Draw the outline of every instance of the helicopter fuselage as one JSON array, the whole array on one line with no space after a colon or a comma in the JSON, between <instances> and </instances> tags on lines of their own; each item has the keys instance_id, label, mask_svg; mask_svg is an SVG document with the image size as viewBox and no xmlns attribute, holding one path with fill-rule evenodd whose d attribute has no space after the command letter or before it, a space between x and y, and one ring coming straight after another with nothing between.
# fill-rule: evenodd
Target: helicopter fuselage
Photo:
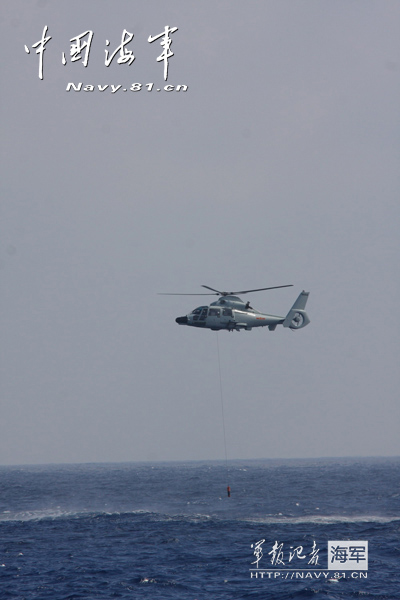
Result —
<instances>
[{"instance_id":1,"label":"helicopter fuselage","mask_svg":"<svg viewBox=\"0 0 400 600\"><path fill-rule=\"evenodd\" d=\"M176 318L177 324L201 328L205 328L218 331L223 329L230 331L243 329L248 331L256 327L263 327L268 326L270 330L274 330L278 324L285 324L285 317L266 314L260 312L252 308L249 302L245 303L239 297L232 295L224 295L215 302L208 306L200 306L185 316ZM292 329L296 329L308 323L302 323L296 324L288 324Z\"/></svg>"}]
</instances>

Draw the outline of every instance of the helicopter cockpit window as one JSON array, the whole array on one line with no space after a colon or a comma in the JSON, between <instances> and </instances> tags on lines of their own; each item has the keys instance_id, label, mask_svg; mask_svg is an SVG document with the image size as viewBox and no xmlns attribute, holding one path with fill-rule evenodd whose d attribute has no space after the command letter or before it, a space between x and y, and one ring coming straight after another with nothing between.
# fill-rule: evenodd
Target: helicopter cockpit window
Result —
<instances>
[{"instance_id":1,"label":"helicopter cockpit window","mask_svg":"<svg viewBox=\"0 0 400 600\"><path fill-rule=\"evenodd\" d=\"M232 309L224 308L222 313L224 317L225 316L231 317L233 316L232 311Z\"/></svg>"},{"instance_id":2,"label":"helicopter cockpit window","mask_svg":"<svg viewBox=\"0 0 400 600\"><path fill-rule=\"evenodd\" d=\"M193 321L203 320L207 317L208 307L206 306L200 306L192 311L193 319Z\"/></svg>"},{"instance_id":3,"label":"helicopter cockpit window","mask_svg":"<svg viewBox=\"0 0 400 600\"><path fill-rule=\"evenodd\" d=\"M208 307L201 307L201 312L199 318L200 321L204 321L206 319L208 311Z\"/></svg>"},{"instance_id":4,"label":"helicopter cockpit window","mask_svg":"<svg viewBox=\"0 0 400 600\"><path fill-rule=\"evenodd\" d=\"M209 311L209 316L213 316L220 317L220 309L214 308L210 308Z\"/></svg>"}]
</instances>

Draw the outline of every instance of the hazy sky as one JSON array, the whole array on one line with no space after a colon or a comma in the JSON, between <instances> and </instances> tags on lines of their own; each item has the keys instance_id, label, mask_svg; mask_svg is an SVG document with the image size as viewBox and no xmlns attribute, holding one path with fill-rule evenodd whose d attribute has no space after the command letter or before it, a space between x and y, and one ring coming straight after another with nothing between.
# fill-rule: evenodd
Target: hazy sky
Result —
<instances>
[{"instance_id":1,"label":"hazy sky","mask_svg":"<svg viewBox=\"0 0 400 600\"><path fill-rule=\"evenodd\" d=\"M217 349L219 339L228 458L400 455L399 374L399 153L400 3L386 0L171 1L167 2L6 0L2 5L2 41L1 360L0 457L1 464L110 461L224 459ZM215 333L176 325L175 318L208 301L207 297L161 296L157 292L202 292L201 283L223 290L291 284L295 287L245 296L256 309L284 316L301 290L310 291L307 308L312 324L296 333L286 329ZM189 90L165 92L159 40L149 44L147 38L161 33L167 25L174 28L167 85L187 85ZM88 66L70 60L70 39L88 30L94 31ZM136 57L132 64L104 64L105 50L116 51L124 29L135 35L128 47ZM50 38L43 55L43 80L39 80L39 56L33 47L47 25ZM82 91L65 91L69 82L82 83ZM141 91L130 91L132 83L142 83Z\"/></svg>"}]
</instances>

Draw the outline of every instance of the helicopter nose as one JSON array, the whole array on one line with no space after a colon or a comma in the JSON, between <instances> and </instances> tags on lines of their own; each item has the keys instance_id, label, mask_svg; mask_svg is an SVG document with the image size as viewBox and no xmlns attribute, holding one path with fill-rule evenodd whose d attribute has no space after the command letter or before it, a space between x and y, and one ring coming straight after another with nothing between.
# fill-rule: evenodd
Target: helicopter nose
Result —
<instances>
[{"instance_id":1,"label":"helicopter nose","mask_svg":"<svg viewBox=\"0 0 400 600\"><path fill-rule=\"evenodd\" d=\"M187 316L182 316L184 317L178 317L176 318L176 322L179 324L187 324L188 320Z\"/></svg>"}]
</instances>

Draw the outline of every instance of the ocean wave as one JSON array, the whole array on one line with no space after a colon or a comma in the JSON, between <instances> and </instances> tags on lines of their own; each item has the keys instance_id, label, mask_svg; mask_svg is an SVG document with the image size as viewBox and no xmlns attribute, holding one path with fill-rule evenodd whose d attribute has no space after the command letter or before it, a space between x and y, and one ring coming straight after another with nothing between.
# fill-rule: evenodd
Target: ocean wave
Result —
<instances>
[{"instance_id":1,"label":"ocean wave","mask_svg":"<svg viewBox=\"0 0 400 600\"><path fill-rule=\"evenodd\" d=\"M400 517L394 516L370 515L313 515L293 516L270 515L263 517L258 517L246 519L247 522L255 523L274 524L305 524L330 525L341 523L348 524L359 523L377 523L382 524L400 521Z\"/></svg>"},{"instance_id":2,"label":"ocean wave","mask_svg":"<svg viewBox=\"0 0 400 600\"><path fill-rule=\"evenodd\" d=\"M73 510L59 509L40 509L42 510L20 511L16 512L4 511L0 515L0 522L9 521L23 521L42 520L47 519L51 520L68 518L72 519L87 518L92 518L104 516L117 516L123 514L151 514L151 511L142 510L122 511L95 511L88 509Z\"/></svg>"},{"instance_id":3,"label":"ocean wave","mask_svg":"<svg viewBox=\"0 0 400 600\"><path fill-rule=\"evenodd\" d=\"M325 515L315 514L309 515L287 516L279 514L273 514L262 516L247 516L231 513L216 514L198 513L172 513L141 509L129 510L100 510L96 511L88 509L70 510L58 508L15 512L7 511L0 512L0 522L44 520L98 518L119 516L124 517L135 516L146 517L153 521L178 521L193 522L224 521L229 520L238 522L256 524L272 524L287 525L307 524L324 525L366 523L373 523L382 524L400 521L400 517L387 515Z\"/></svg>"}]
</instances>

